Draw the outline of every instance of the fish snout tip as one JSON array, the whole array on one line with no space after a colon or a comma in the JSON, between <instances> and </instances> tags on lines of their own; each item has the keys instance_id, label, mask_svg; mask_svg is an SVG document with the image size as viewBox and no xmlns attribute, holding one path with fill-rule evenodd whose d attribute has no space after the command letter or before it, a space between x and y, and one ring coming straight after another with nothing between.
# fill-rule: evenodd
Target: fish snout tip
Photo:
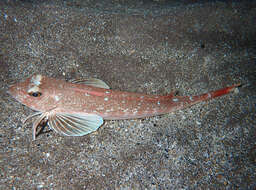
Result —
<instances>
[{"instance_id":1,"label":"fish snout tip","mask_svg":"<svg viewBox=\"0 0 256 190\"><path fill-rule=\"evenodd\" d=\"M6 91L7 94L11 95L11 91L12 85L11 86L10 85Z\"/></svg>"},{"instance_id":2,"label":"fish snout tip","mask_svg":"<svg viewBox=\"0 0 256 190\"><path fill-rule=\"evenodd\" d=\"M7 88L6 93L12 96L13 96L13 95L15 92L15 85L10 85L8 89Z\"/></svg>"},{"instance_id":3,"label":"fish snout tip","mask_svg":"<svg viewBox=\"0 0 256 190\"><path fill-rule=\"evenodd\" d=\"M6 90L6 93L10 95L10 94L9 90Z\"/></svg>"},{"instance_id":4,"label":"fish snout tip","mask_svg":"<svg viewBox=\"0 0 256 190\"><path fill-rule=\"evenodd\" d=\"M13 97L13 94L10 90L9 88L7 91L6 89L6 94L7 94L12 97Z\"/></svg>"}]
</instances>

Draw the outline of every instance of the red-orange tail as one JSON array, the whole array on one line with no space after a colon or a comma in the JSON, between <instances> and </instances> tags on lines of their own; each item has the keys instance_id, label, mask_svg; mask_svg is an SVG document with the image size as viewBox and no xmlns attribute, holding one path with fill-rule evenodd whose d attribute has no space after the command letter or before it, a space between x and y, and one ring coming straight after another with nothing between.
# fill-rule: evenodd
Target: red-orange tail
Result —
<instances>
[{"instance_id":1,"label":"red-orange tail","mask_svg":"<svg viewBox=\"0 0 256 190\"><path fill-rule=\"evenodd\" d=\"M201 95L189 97L189 99L190 105L195 104L199 102L209 100L217 97L222 96L226 94L230 93L236 90L236 89L238 89L236 88L241 86L241 84L236 84L229 87L226 87L218 90L209 92Z\"/></svg>"}]
</instances>

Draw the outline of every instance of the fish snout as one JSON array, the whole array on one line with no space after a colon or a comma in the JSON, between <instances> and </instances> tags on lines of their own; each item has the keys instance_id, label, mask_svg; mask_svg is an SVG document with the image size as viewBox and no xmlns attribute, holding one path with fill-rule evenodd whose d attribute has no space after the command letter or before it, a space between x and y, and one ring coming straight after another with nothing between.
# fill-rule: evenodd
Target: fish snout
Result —
<instances>
[{"instance_id":1,"label":"fish snout","mask_svg":"<svg viewBox=\"0 0 256 190\"><path fill-rule=\"evenodd\" d=\"M7 94L12 95L14 90L12 89L14 89L14 85L10 85L6 92Z\"/></svg>"},{"instance_id":2,"label":"fish snout","mask_svg":"<svg viewBox=\"0 0 256 190\"><path fill-rule=\"evenodd\" d=\"M9 92L9 88L6 92L7 94L11 95L10 90Z\"/></svg>"},{"instance_id":3,"label":"fish snout","mask_svg":"<svg viewBox=\"0 0 256 190\"><path fill-rule=\"evenodd\" d=\"M21 91L20 87L15 84L11 85L10 85L7 91L6 90L7 94L8 94L14 97L15 97L21 93Z\"/></svg>"}]
</instances>

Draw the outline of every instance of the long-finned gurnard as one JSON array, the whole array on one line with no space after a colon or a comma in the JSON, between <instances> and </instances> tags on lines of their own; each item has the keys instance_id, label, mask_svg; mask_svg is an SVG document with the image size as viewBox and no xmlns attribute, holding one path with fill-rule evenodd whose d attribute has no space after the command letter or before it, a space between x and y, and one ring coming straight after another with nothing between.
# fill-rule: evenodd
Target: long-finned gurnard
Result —
<instances>
[{"instance_id":1,"label":"long-finned gurnard","mask_svg":"<svg viewBox=\"0 0 256 190\"><path fill-rule=\"evenodd\" d=\"M59 133L68 136L82 136L97 130L103 123L103 120L130 119L154 116L171 112L185 108L197 103L230 93L236 89L240 84L235 85L200 95L196 96L177 96L173 93L165 96L159 95L151 95L136 93L117 91L111 90L106 83L98 79L94 79L74 80L69 82L40 75L34 75L24 81L11 86L8 91L13 97L21 103L29 107L37 112L26 119L36 116L38 117L33 124L33 139L36 139L37 128L41 123L47 121L50 128Z\"/></svg>"}]
</instances>

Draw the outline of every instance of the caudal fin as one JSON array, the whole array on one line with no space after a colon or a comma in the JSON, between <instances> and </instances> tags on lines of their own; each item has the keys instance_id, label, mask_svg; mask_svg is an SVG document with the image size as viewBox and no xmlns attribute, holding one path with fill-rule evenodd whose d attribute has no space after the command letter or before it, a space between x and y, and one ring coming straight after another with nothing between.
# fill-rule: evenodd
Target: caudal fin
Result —
<instances>
[{"instance_id":1,"label":"caudal fin","mask_svg":"<svg viewBox=\"0 0 256 190\"><path fill-rule=\"evenodd\" d=\"M227 87L214 91L209 92L201 95L189 97L190 102L191 104L195 104L199 102L209 100L217 97L222 96L226 94L228 94L232 92L238 92L238 87L242 86L240 85L242 84L237 84Z\"/></svg>"}]
</instances>

